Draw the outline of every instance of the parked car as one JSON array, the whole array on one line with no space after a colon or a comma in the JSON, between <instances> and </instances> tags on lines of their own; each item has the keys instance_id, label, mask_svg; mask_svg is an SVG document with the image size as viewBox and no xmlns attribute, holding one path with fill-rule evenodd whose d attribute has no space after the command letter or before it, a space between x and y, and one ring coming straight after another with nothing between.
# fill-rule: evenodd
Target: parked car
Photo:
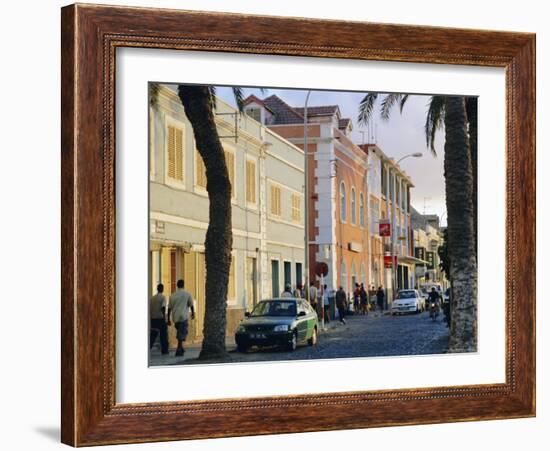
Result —
<instances>
[{"instance_id":1,"label":"parked car","mask_svg":"<svg viewBox=\"0 0 550 451\"><path fill-rule=\"evenodd\" d=\"M419 292L419 290L411 289L398 290L397 296L392 305L391 311L392 315L400 313L419 313L424 311L426 307L425 300Z\"/></svg>"},{"instance_id":2,"label":"parked car","mask_svg":"<svg viewBox=\"0 0 550 451\"><path fill-rule=\"evenodd\" d=\"M307 342L311 347L317 343L318 331L318 321L317 314L306 300L294 298L276 298L260 301L251 313L245 313L246 317L242 321L237 330L235 336L238 352L246 352L251 346L282 346L293 352L299 344Z\"/></svg>"}]
</instances>

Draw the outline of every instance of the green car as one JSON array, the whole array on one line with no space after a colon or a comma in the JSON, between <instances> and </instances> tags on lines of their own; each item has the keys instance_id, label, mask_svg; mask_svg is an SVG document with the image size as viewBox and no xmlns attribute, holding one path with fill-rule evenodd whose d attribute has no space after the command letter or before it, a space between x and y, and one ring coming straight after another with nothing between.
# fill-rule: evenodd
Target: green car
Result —
<instances>
[{"instance_id":1,"label":"green car","mask_svg":"<svg viewBox=\"0 0 550 451\"><path fill-rule=\"evenodd\" d=\"M238 352L246 352L251 346L282 346L293 352L299 344L306 342L311 346L317 344L318 324L317 314L306 300L294 298L276 298L274 299L264 300L257 304L251 313L246 312L246 318L242 321L237 330L235 336Z\"/></svg>"}]
</instances>

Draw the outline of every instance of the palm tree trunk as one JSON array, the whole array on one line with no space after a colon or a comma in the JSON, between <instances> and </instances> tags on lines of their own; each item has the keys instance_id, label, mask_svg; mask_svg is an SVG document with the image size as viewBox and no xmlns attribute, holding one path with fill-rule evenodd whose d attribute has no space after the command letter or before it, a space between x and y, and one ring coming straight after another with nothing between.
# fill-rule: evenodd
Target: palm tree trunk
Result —
<instances>
[{"instance_id":1,"label":"palm tree trunk","mask_svg":"<svg viewBox=\"0 0 550 451\"><path fill-rule=\"evenodd\" d=\"M475 237L473 216L473 180L471 156L468 133L466 128L467 120L465 98L450 96L445 99L445 150L444 161L446 197L448 220L448 250L450 258L450 273L453 290L451 332L449 347L449 352L472 352L477 350L477 267L475 255Z\"/></svg>"},{"instance_id":2,"label":"palm tree trunk","mask_svg":"<svg viewBox=\"0 0 550 451\"><path fill-rule=\"evenodd\" d=\"M478 171L477 155L478 151L477 144L477 135L478 129L477 125L478 117L478 99L475 97L468 97L466 100L466 107L468 126L468 130L473 180L473 191L472 195L473 209L474 235L475 243L476 259L477 261L477 227L478 221L477 200L478 202L477 193L478 185L477 181Z\"/></svg>"},{"instance_id":3,"label":"palm tree trunk","mask_svg":"<svg viewBox=\"0 0 550 451\"><path fill-rule=\"evenodd\" d=\"M207 86L189 86L179 85L178 94L193 129L197 149L203 160L206 169L207 189L209 200L209 222L205 242L206 278L206 299L202 347L199 359L208 359L225 357L227 353L225 345L227 294L229 273L231 261L232 237L231 208L231 187L223 149L217 131L213 110L213 99Z\"/></svg>"}]
</instances>

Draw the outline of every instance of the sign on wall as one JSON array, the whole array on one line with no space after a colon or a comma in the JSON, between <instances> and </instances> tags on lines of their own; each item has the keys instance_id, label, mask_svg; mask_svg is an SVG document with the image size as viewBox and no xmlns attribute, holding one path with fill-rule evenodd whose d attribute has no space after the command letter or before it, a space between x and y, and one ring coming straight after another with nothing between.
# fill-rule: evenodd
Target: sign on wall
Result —
<instances>
[{"instance_id":1,"label":"sign on wall","mask_svg":"<svg viewBox=\"0 0 550 451\"><path fill-rule=\"evenodd\" d=\"M379 223L379 235L383 237L387 237L391 236L391 228L390 221L387 219L381 219Z\"/></svg>"}]
</instances>

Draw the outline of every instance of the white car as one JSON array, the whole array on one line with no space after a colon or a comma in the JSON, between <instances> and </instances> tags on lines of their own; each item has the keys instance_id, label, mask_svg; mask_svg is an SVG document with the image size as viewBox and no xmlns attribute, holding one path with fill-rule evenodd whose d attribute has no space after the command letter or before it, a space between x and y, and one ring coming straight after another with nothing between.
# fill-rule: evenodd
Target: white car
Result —
<instances>
[{"instance_id":1,"label":"white car","mask_svg":"<svg viewBox=\"0 0 550 451\"><path fill-rule=\"evenodd\" d=\"M419 313L425 311L425 299L421 295L418 290L411 289L398 290L397 296L392 305L391 311L392 315L400 313Z\"/></svg>"}]
</instances>

